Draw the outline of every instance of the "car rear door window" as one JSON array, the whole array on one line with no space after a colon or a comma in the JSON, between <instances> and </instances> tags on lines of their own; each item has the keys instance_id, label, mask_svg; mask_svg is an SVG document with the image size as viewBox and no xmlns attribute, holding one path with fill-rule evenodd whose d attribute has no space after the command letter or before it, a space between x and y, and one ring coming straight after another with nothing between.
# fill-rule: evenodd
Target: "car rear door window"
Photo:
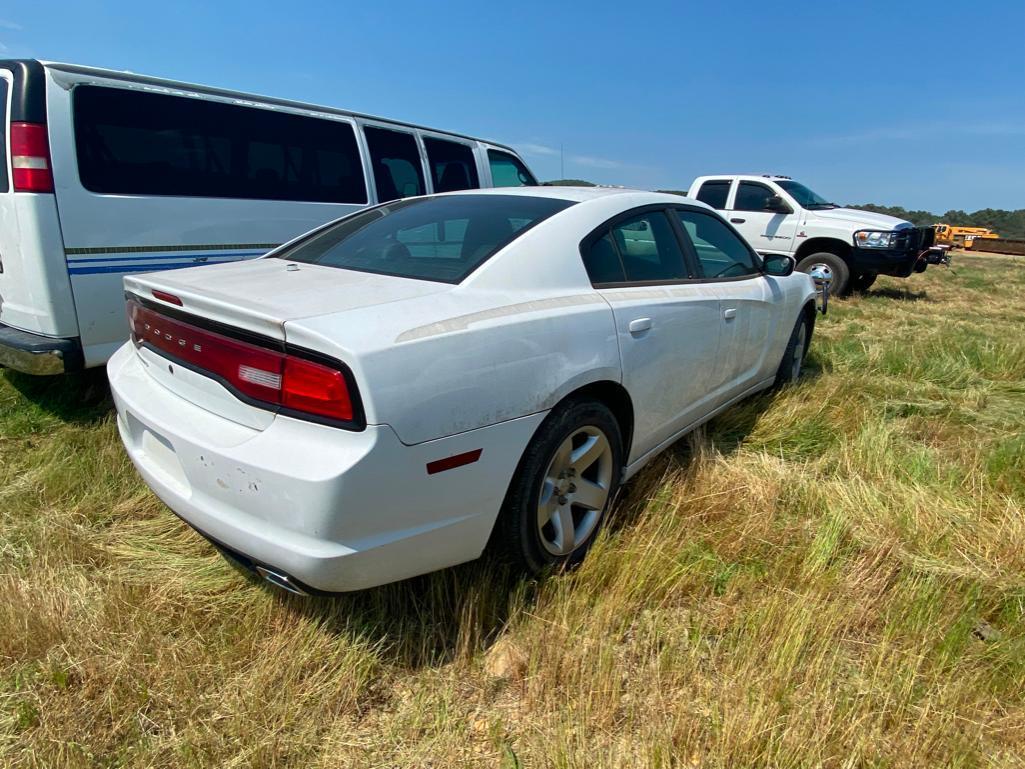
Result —
<instances>
[{"instance_id":1,"label":"car rear door window","mask_svg":"<svg viewBox=\"0 0 1025 769\"><path fill-rule=\"evenodd\" d=\"M584 250L584 263L592 284L660 282L683 280L689 277L679 242L668 219L662 210L648 212L617 222Z\"/></svg>"},{"instance_id":2,"label":"car rear door window","mask_svg":"<svg viewBox=\"0 0 1025 769\"><path fill-rule=\"evenodd\" d=\"M414 136L410 133L368 126L364 126L364 131L367 141L379 202L385 202L401 198L426 194L420 154Z\"/></svg>"},{"instance_id":3,"label":"car rear door window","mask_svg":"<svg viewBox=\"0 0 1025 769\"><path fill-rule=\"evenodd\" d=\"M497 150L489 149L488 154L489 163L492 176L493 187L537 186L537 181L524 164L511 154Z\"/></svg>"},{"instance_id":4,"label":"car rear door window","mask_svg":"<svg viewBox=\"0 0 1025 769\"><path fill-rule=\"evenodd\" d=\"M731 182L727 180L725 181L707 181L702 184L697 193L697 199L715 209L720 210L725 210Z\"/></svg>"},{"instance_id":5,"label":"car rear door window","mask_svg":"<svg viewBox=\"0 0 1025 769\"><path fill-rule=\"evenodd\" d=\"M247 107L208 99L175 96L117 88L82 85L73 90L75 147L81 184L94 193L277 200L365 204L367 196L364 174L353 126L349 122L291 114L257 107Z\"/></svg>"},{"instance_id":6,"label":"car rear door window","mask_svg":"<svg viewBox=\"0 0 1025 769\"><path fill-rule=\"evenodd\" d=\"M427 137L423 139L427 154L434 191L437 193L479 188L480 184L473 149L469 146L462 143L434 138Z\"/></svg>"},{"instance_id":7,"label":"car rear door window","mask_svg":"<svg viewBox=\"0 0 1025 769\"><path fill-rule=\"evenodd\" d=\"M584 252L584 264L591 283L596 285L603 284L621 283L626 281L624 269L617 250L610 233L606 233L592 243Z\"/></svg>"},{"instance_id":8,"label":"car rear door window","mask_svg":"<svg viewBox=\"0 0 1025 769\"><path fill-rule=\"evenodd\" d=\"M742 211L759 212L766 211L768 199L775 194L771 188L759 183L741 181L739 185L734 203L733 210Z\"/></svg>"},{"instance_id":9,"label":"car rear door window","mask_svg":"<svg viewBox=\"0 0 1025 769\"><path fill-rule=\"evenodd\" d=\"M716 216L688 209L677 209L676 211L683 229L694 248L704 278L712 279L743 277L761 273L749 248L729 227Z\"/></svg>"}]
</instances>

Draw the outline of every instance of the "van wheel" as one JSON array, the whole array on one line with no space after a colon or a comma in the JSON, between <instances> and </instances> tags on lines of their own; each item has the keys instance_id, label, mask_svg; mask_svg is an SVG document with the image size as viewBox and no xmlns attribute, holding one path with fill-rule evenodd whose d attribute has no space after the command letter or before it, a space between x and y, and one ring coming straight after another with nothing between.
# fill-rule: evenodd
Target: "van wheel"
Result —
<instances>
[{"instance_id":1,"label":"van wheel","mask_svg":"<svg viewBox=\"0 0 1025 769\"><path fill-rule=\"evenodd\" d=\"M802 258L798 264L797 269L808 274L817 267L821 269L832 277L832 282L830 290L830 294L834 296L845 296L849 287L850 271L845 261L839 256L830 252L818 252Z\"/></svg>"},{"instance_id":2,"label":"van wheel","mask_svg":"<svg viewBox=\"0 0 1025 769\"><path fill-rule=\"evenodd\" d=\"M877 278L877 273L868 272L866 273L862 273L851 280L850 287L852 292L863 292L868 290L875 282Z\"/></svg>"},{"instance_id":3,"label":"van wheel","mask_svg":"<svg viewBox=\"0 0 1025 769\"><path fill-rule=\"evenodd\" d=\"M550 567L564 568L581 562L605 518L619 487L623 458L622 436L617 420L605 405L594 400L577 401L569 400L557 406L542 424L526 449L508 491L496 525L496 544L503 554L530 573L536 574Z\"/></svg>"},{"instance_id":4,"label":"van wheel","mask_svg":"<svg viewBox=\"0 0 1025 769\"><path fill-rule=\"evenodd\" d=\"M802 311L789 339L776 375L774 387L779 388L797 381L800 377L805 357L810 341L810 325L803 310Z\"/></svg>"}]
</instances>

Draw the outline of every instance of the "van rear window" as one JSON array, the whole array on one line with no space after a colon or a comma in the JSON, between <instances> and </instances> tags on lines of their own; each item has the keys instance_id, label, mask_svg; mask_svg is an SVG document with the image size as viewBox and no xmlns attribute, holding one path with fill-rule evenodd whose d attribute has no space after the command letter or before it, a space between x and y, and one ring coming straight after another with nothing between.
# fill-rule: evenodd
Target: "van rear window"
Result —
<instances>
[{"instance_id":1,"label":"van rear window","mask_svg":"<svg viewBox=\"0 0 1025 769\"><path fill-rule=\"evenodd\" d=\"M9 82L5 79L0 77L0 193L4 193L9 191L9 181L7 168L8 164L7 155L7 119L9 88Z\"/></svg>"},{"instance_id":2,"label":"van rear window","mask_svg":"<svg viewBox=\"0 0 1025 769\"><path fill-rule=\"evenodd\" d=\"M352 125L345 122L284 113L257 107L245 107L201 99L94 86L76 86L73 96L74 126L80 180L86 189L98 193L277 200L364 204L368 201L363 169Z\"/></svg>"}]
</instances>

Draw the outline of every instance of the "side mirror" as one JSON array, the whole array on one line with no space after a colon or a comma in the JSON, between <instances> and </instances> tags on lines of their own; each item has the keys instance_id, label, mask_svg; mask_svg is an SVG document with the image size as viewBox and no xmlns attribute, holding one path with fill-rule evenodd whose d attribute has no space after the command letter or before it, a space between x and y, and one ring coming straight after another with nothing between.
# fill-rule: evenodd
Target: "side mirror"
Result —
<instances>
[{"instance_id":1,"label":"side mirror","mask_svg":"<svg viewBox=\"0 0 1025 769\"><path fill-rule=\"evenodd\" d=\"M827 313L830 290L832 282L832 272L827 267L817 266L811 270L810 275L816 287L821 303L819 310L824 315Z\"/></svg>"},{"instance_id":2,"label":"side mirror","mask_svg":"<svg viewBox=\"0 0 1025 769\"><path fill-rule=\"evenodd\" d=\"M767 211L775 213L789 214L793 212L791 208L783 199L780 195L773 195L767 199L764 208Z\"/></svg>"},{"instance_id":3,"label":"side mirror","mask_svg":"<svg viewBox=\"0 0 1025 769\"><path fill-rule=\"evenodd\" d=\"M778 277L785 277L790 275L796 270L796 261L792 256L782 255L766 255L763 262L765 272L770 275Z\"/></svg>"}]
</instances>

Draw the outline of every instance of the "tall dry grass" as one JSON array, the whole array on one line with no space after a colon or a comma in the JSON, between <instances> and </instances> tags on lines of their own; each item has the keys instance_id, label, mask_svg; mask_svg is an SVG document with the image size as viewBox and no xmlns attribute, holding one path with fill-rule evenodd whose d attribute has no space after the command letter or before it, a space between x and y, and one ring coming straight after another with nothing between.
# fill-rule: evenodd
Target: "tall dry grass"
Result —
<instances>
[{"instance_id":1,"label":"tall dry grass","mask_svg":"<svg viewBox=\"0 0 1025 769\"><path fill-rule=\"evenodd\" d=\"M1025 264L1008 257L962 257L952 273L936 269L907 281L883 280L867 295L836 303L818 327L806 379L796 387L740 405L681 443L627 487L602 538L578 572L526 583L487 561L335 600L288 598L236 573L146 491L120 450L102 381L92 376L51 382L0 376L0 763L7 766L612 767L992 767L1025 765Z\"/></svg>"}]
</instances>

